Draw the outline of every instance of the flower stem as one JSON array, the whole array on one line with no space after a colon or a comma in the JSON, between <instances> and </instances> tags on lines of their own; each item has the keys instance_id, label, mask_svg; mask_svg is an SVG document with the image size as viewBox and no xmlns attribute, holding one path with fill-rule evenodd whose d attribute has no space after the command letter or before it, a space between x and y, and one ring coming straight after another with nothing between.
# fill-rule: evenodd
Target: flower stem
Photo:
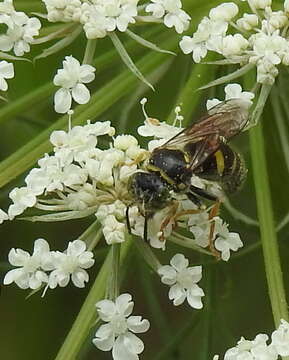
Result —
<instances>
[{"instance_id":1,"label":"flower stem","mask_svg":"<svg viewBox=\"0 0 289 360\"><path fill-rule=\"evenodd\" d=\"M256 195L259 221L260 225L261 239L267 279L272 310L273 315L276 326L279 326L281 319L289 320L288 309L286 301L278 246L276 233L273 216L272 203L270 193L269 181L266 163L264 137L263 139L262 125L259 123L255 128L250 131L250 144Z\"/></svg>"},{"instance_id":2,"label":"flower stem","mask_svg":"<svg viewBox=\"0 0 289 360\"><path fill-rule=\"evenodd\" d=\"M120 244L113 244L112 247L112 263L111 270L112 268L111 274L110 285L109 294L109 298L114 301L118 297L119 293L119 279L120 259Z\"/></svg>"},{"instance_id":3,"label":"flower stem","mask_svg":"<svg viewBox=\"0 0 289 360\"><path fill-rule=\"evenodd\" d=\"M113 255L113 250L111 250L108 255L96 278L84 303L73 325L60 350L55 360L71 360L76 359L78 354L88 335L95 321L96 311L94 311L95 303L104 297L108 279L111 272L111 263ZM128 238L121 248L120 259L120 264L122 264L128 254L132 242Z\"/></svg>"},{"instance_id":4,"label":"flower stem","mask_svg":"<svg viewBox=\"0 0 289 360\"><path fill-rule=\"evenodd\" d=\"M94 39L91 39L87 40L87 43L83 60L82 64L91 64L93 63L94 53L95 55L96 43L97 41Z\"/></svg>"},{"instance_id":5,"label":"flower stem","mask_svg":"<svg viewBox=\"0 0 289 360\"><path fill-rule=\"evenodd\" d=\"M158 259L154 253L153 252L150 246L142 239L138 237L134 239L134 244L140 253L141 255L150 267L157 273L158 269L162 266L161 265Z\"/></svg>"}]
</instances>

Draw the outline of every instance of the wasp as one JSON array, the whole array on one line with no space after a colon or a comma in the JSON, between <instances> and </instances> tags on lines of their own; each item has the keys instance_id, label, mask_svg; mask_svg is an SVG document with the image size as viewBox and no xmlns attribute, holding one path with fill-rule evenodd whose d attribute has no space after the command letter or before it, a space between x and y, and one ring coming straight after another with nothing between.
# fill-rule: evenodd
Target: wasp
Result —
<instances>
[{"instance_id":1,"label":"wasp","mask_svg":"<svg viewBox=\"0 0 289 360\"><path fill-rule=\"evenodd\" d=\"M216 205L210 215L211 219L217 214L220 201L216 196L203 189L192 185L191 181L193 176L219 183L225 193L234 193L240 188L246 177L247 170L241 155L231 148L228 143L231 139L242 131L248 122L249 116L249 105L247 101L240 99L232 99L221 103L209 110L207 114L195 123L181 131L161 146L156 148L149 154L148 159L143 169L131 176L129 183L129 191L132 197L132 204L137 204L141 213L145 217L144 234L144 240L147 240L147 229L148 219L153 217L155 213L171 204L174 200L174 195L179 193L184 194L200 209L204 199L214 201ZM129 206L127 212L127 224L130 232L129 215ZM213 236L213 229L210 230L211 236ZM165 224L169 223L167 218Z\"/></svg>"}]
</instances>

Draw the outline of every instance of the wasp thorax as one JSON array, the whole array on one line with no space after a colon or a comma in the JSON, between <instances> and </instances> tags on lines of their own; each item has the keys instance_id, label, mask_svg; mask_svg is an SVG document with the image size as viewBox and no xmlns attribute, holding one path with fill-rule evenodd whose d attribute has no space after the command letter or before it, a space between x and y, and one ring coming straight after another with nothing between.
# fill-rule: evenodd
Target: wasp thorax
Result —
<instances>
[{"instance_id":1,"label":"wasp thorax","mask_svg":"<svg viewBox=\"0 0 289 360\"><path fill-rule=\"evenodd\" d=\"M155 173L138 172L131 176L129 186L129 190L135 201L141 206L146 213L153 213L158 210L162 209L168 205L168 203L171 199L171 192L169 184L157 174Z\"/></svg>"},{"instance_id":2,"label":"wasp thorax","mask_svg":"<svg viewBox=\"0 0 289 360\"><path fill-rule=\"evenodd\" d=\"M188 167L189 159L186 158L186 154L182 151L176 149L156 148L152 154L148 167L149 170L159 172L164 179L176 189L174 190L179 190L177 185L183 184L189 184L192 174Z\"/></svg>"}]
</instances>

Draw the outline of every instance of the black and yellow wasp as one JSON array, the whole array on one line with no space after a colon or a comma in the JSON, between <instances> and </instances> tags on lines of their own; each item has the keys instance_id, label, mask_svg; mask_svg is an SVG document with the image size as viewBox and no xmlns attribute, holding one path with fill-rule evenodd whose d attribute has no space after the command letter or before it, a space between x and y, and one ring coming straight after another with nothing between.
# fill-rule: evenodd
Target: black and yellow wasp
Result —
<instances>
[{"instance_id":1,"label":"black and yellow wasp","mask_svg":"<svg viewBox=\"0 0 289 360\"><path fill-rule=\"evenodd\" d=\"M170 139L163 145L154 149L150 154L144 169L132 175L130 179L129 191L133 199L132 203L137 204L141 213L145 218L144 239L147 240L147 220L153 216L156 212L164 208L174 201L174 193L181 193L185 195L200 208L202 198L218 202L218 198L205 190L192 185L191 180L193 175L211 181L218 182L225 192L232 193L238 190L245 179L247 171L241 156L228 145L228 141L242 131L248 121L249 115L248 111L249 105L247 101L240 99L231 99L216 106L210 110L208 114ZM127 209L127 217L129 230L129 211Z\"/></svg>"}]
</instances>

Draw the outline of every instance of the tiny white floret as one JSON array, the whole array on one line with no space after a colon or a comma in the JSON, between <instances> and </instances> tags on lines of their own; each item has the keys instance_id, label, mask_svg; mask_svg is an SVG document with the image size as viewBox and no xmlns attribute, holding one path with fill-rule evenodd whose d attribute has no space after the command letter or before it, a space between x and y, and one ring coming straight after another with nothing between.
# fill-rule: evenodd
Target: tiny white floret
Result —
<instances>
[{"instance_id":1,"label":"tiny white floret","mask_svg":"<svg viewBox=\"0 0 289 360\"><path fill-rule=\"evenodd\" d=\"M12 248L9 253L8 257L11 265L18 267L17 269L10 270L5 276L3 281L4 285L8 285L14 282L22 289L36 289L40 287L43 283L47 283L48 279L47 274L43 270L44 263L48 263L48 260L50 255L49 244L43 239L37 239L34 244L33 254L31 255L27 252L21 249Z\"/></svg>"},{"instance_id":2,"label":"tiny white floret","mask_svg":"<svg viewBox=\"0 0 289 360\"><path fill-rule=\"evenodd\" d=\"M112 351L112 356L114 360L123 360L128 359L135 360L139 359L139 354L143 352L144 348L144 343L134 334L143 333L149 330L150 324L148 320L144 319L140 316L132 316L133 306L132 296L129 294L122 294L115 299L115 301L107 300L99 301L96 305L99 318L107 323L100 326L95 335L93 343L97 348L103 351Z\"/></svg>"},{"instance_id":3,"label":"tiny white floret","mask_svg":"<svg viewBox=\"0 0 289 360\"><path fill-rule=\"evenodd\" d=\"M78 60L71 56L66 56L63 62L63 69L59 69L56 74L53 81L55 85L61 87L55 94L54 99L55 111L59 113L66 113L70 110L72 103L72 99L76 101L79 104L85 104L89 102L90 98L90 93L88 89L84 84L89 83L94 80L95 76L95 69L93 66L85 64L81 66Z\"/></svg>"},{"instance_id":4,"label":"tiny white floret","mask_svg":"<svg viewBox=\"0 0 289 360\"><path fill-rule=\"evenodd\" d=\"M165 284L170 286L169 295L169 299L173 300L173 304L176 306L180 305L187 299L190 306L196 309L201 309L203 306L201 298L204 296L204 291L196 284L201 280L202 274L202 266L197 266L189 267L189 261L181 254L176 254L171 260L169 265L162 266L158 269L158 273L161 277L161 281Z\"/></svg>"}]
</instances>

